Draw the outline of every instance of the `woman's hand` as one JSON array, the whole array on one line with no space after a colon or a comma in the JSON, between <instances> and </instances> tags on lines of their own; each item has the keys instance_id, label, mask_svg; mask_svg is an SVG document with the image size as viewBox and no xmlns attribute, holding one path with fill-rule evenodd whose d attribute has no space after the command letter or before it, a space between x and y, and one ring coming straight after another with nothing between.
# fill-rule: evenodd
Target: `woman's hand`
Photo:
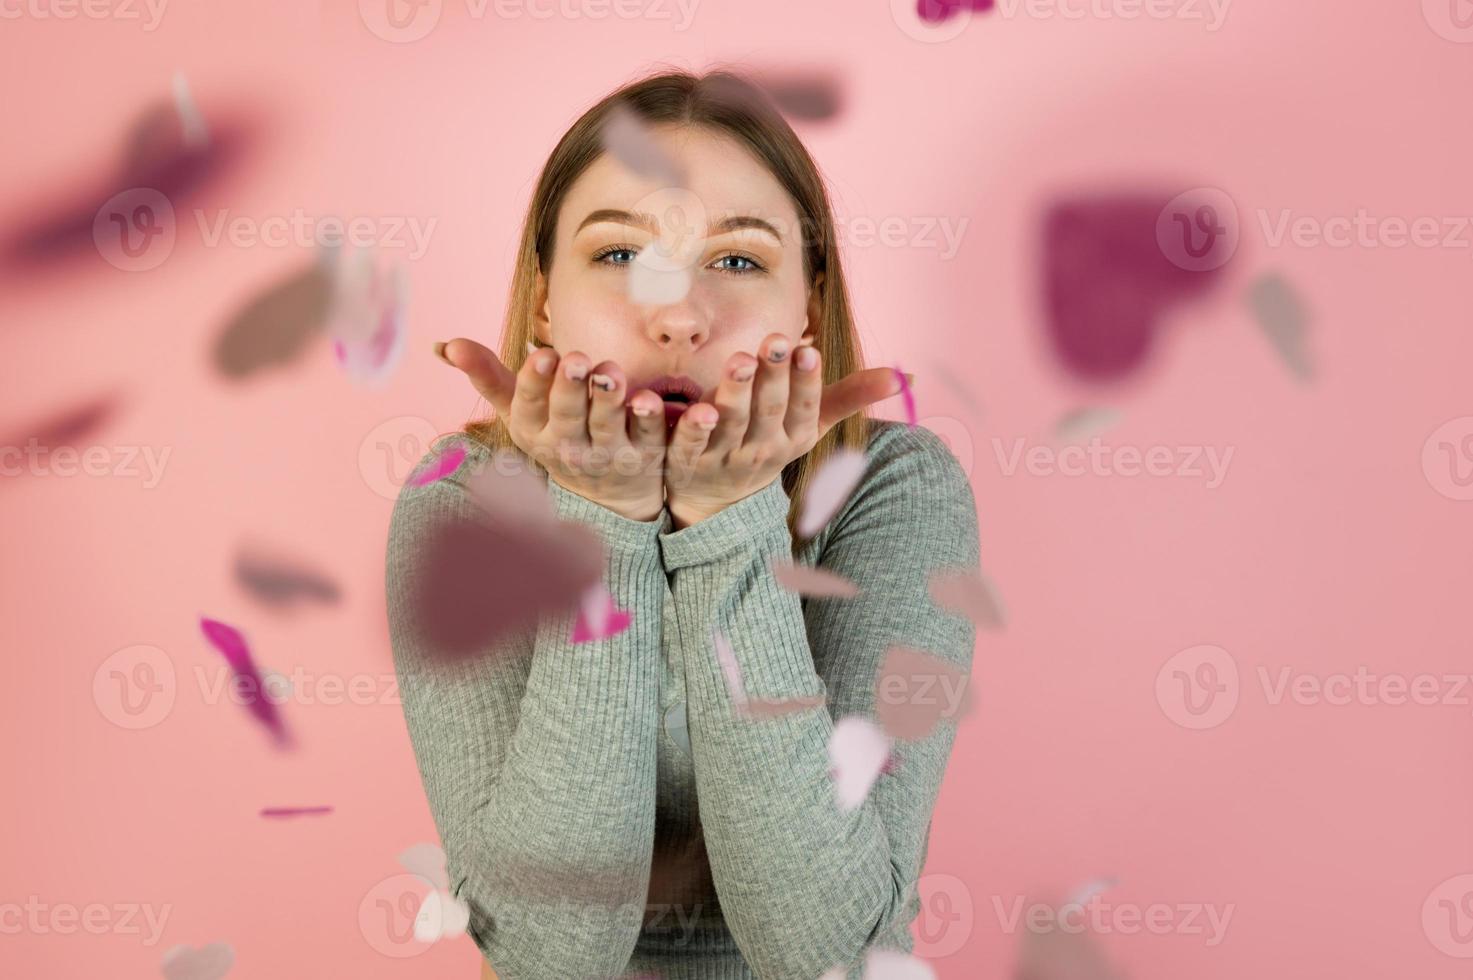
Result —
<instances>
[{"instance_id":1,"label":"woman's hand","mask_svg":"<svg viewBox=\"0 0 1473 980\"><path fill-rule=\"evenodd\" d=\"M476 390L491 403L517 447L546 469L551 480L632 520L653 521L663 509L663 467L666 444L666 425L662 398L650 390L640 390L625 403L625 377L613 360L594 365L586 355L575 351L560 359L556 351L546 347L531 354L515 375L487 347L463 338L455 338L438 351L446 362L467 374Z\"/></svg>"},{"instance_id":2,"label":"woman's hand","mask_svg":"<svg viewBox=\"0 0 1473 980\"><path fill-rule=\"evenodd\" d=\"M794 354L792 340L782 334L770 334L759 349L759 357L740 352L729 359L712 404L698 403L682 413L672 436L665 460L666 499L677 529L693 524L768 486L793 459L806 454L836 423L871 404L900 392L899 380L891 369L879 368L856 372L826 388L822 382L820 354L810 346L800 346Z\"/></svg>"}]
</instances>

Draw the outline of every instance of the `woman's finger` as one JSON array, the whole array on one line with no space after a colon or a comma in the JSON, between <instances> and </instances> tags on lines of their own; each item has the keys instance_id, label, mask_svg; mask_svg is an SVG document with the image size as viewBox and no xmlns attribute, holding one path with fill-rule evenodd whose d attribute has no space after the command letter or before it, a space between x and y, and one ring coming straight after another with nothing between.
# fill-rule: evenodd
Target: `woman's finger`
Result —
<instances>
[{"instance_id":1,"label":"woman's finger","mask_svg":"<svg viewBox=\"0 0 1473 980\"><path fill-rule=\"evenodd\" d=\"M588 421L589 399L588 376L592 367L591 359L581 352L573 351L564 356L555 373L549 396L548 423L548 434L559 443L559 452L563 446L589 446Z\"/></svg>"},{"instance_id":2,"label":"woman's finger","mask_svg":"<svg viewBox=\"0 0 1473 980\"><path fill-rule=\"evenodd\" d=\"M792 363L790 356L794 346L791 339L781 334L772 334L766 339L759 352L760 366L755 380L752 401L752 416L748 422L744 446L759 442L769 443L786 440L785 421L787 413Z\"/></svg>"},{"instance_id":3,"label":"woman's finger","mask_svg":"<svg viewBox=\"0 0 1473 980\"><path fill-rule=\"evenodd\" d=\"M794 368L791 383L785 427L788 438L794 441L804 440L817 429L823 390L820 353L813 347L805 346L797 349L793 355Z\"/></svg>"},{"instance_id":4,"label":"woman's finger","mask_svg":"<svg viewBox=\"0 0 1473 980\"><path fill-rule=\"evenodd\" d=\"M718 423L706 444L706 452L723 453L741 447L748 428L751 410L753 381L759 368L757 358L747 353L736 353L728 360L722 379L713 397L718 413Z\"/></svg>"},{"instance_id":5,"label":"woman's finger","mask_svg":"<svg viewBox=\"0 0 1473 980\"><path fill-rule=\"evenodd\" d=\"M628 445L627 414L624 402L625 375L614 361L607 360L596 365L589 377L590 395L590 405L588 415L588 432L593 444L615 450Z\"/></svg>"},{"instance_id":6,"label":"woman's finger","mask_svg":"<svg viewBox=\"0 0 1473 980\"><path fill-rule=\"evenodd\" d=\"M455 338L442 344L437 343L435 349L437 356L465 374L475 388L493 407L498 417L508 417L515 392L518 375L507 368L491 350L475 341L465 338Z\"/></svg>"},{"instance_id":7,"label":"woman's finger","mask_svg":"<svg viewBox=\"0 0 1473 980\"><path fill-rule=\"evenodd\" d=\"M705 403L697 403L681 415L674 428L667 450L667 484L678 492L691 477L699 459L706 450L711 433L719 420L716 407Z\"/></svg>"},{"instance_id":8,"label":"woman's finger","mask_svg":"<svg viewBox=\"0 0 1473 980\"><path fill-rule=\"evenodd\" d=\"M628 410L629 441L639 449L647 451L663 451L666 445L668 433L663 398L649 389L642 389L629 396L627 404Z\"/></svg>"},{"instance_id":9,"label":"woman's finger","mask_svg":"<svg viewBox=\"0 0 1473 980\"><path fill-rule=\"evenodd\" d=\"M505 417L510 430L534 436L542 432L547 426L549 394L560 358L555 350L548 348L529 355L516 376L515 393Z\"/></svg>"},{"instance_id":10,"label":"woman's finger","mask_svg":"<svg viewBox=\"0 0 1473 980\"><path fill-rule=\"evenodd\" d=\"M840 421L873 403L898 394L901 389L900 381L892 368L874 368L855 372L824 388L820 407L819 420L820 437Z\"/></svg>"}]
</instances>

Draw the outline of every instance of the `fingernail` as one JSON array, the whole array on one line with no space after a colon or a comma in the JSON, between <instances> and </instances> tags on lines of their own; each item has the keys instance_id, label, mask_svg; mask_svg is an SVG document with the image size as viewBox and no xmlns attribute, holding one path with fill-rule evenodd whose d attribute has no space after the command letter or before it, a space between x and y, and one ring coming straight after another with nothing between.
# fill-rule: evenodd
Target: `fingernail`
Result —
<instances>
[{"instance_id":1,"label":"fingernail","mask_svg":"<svg viewBox=\"0 0 1473 980\"><path fill-rule=\"evenodd\" d=\"M769 353L770 360L775 363L780 362L787 357L788 349L785 344L779 343L770 348Z\"/></svg>"},{"instance_id":2,"label":"fingernail","mask_svg":"<svg viewBox=\"0 0 1473 980\"><path fill-rule=\"evenodd\" d=\"M609 376L599 373L592 374L591 381L595 386L604 391L612 391L615 386L614 382Z\"/></svg>"},{"instance_id":3,"label":"fingernail","mask_svg":"<svg viewBox=\"0 0 1473 980\"><path fill-rule=\"evenodd\" d=\"M696 419L695 423L698 427L704 430L710 430L715 428L717 421L715 420Z\"/></svg>"},{"instance_id":4,"label":"fingernail","mask_svg":"<svg viewBox=\"0 0 1473 980\"><path fill-rule=\"evenodd\" d=\"M576 381L582 381L587 377L588 369L580 364L574 363L569 363L565 369L566 378Z\"/></svg>"},{"instance_id":5,"label":"fingernail","mask_svg":"<svg viewBox=\"0 0 1473 980\"><path fill-rule=\"evenodd\" d=\"M631 405L631 409L637 416L644 417L648 417L654 414L654 410L643 404L643 403Z\"/></svg>"},{"instance_id":6,"label":"fingernail","mask_svg":"<svg viewBox=\"0 0 1473 980\"><path fill-rule=\"evenodd\" d=\"M433 355L445 363L453 365L445 355L446 343L436 341L433 345Z\"/></svg>"},{"instance_id":7,"label":"fingernail","mask_svg":"<svg viewBox=\"0 0 1473 980\"><path fill-rule=\"evenodd\" d=\"M732 371L732 378L737 381L742 382L750 380L754 375L754 368L749 365L740 365Z\"/></svg>"},{"instance_id":8,"label":"fingernail","mask_svg":"<svg viewBox=\"0 0 1473 980\"><path fill-rule=\"evenodd\" d=\"M534 363L534 370L537 374L545 376L550 374L553 368L555 358L546 356L538 358Z\"/></svg>"},{"instance_id":9,"label":"fingernail","mask_svg":"<svg viewBox=\"0 0 1473 980\"><path fill-rule=\"evenodd\" d=\"M800 370L808 371L813 369L817 366L819 358L817 352L810 347L805 346L800 348L795 356L795 361Z\"/></svg>"}]
</instances>

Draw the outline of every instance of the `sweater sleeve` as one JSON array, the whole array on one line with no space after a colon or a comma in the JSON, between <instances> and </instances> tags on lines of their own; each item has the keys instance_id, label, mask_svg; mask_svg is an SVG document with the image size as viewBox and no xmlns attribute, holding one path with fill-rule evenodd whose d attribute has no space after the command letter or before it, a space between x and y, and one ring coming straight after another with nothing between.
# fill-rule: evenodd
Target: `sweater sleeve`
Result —
<instances>
[{"instance_id":1,"label":"sweater sleeve","mask_svg":"<svg viewBox=\"0 0 1473 980\"><path fill-rule=\"evenodd\" d=\"M969 621L933 606L926 581L934 568L977 569L979 556L975 500L966 476L943 442L929 430L896 425L869 444L870 468L859 490L834 519L820 553L819 566L852 580L863 592L854 598L804 598L777 585L769 562L790 560L791 538L785 521L790 501L779 481L694 525L660 536L665 569L672 576L700 812L713 876L728 927L757 976L777 980L813 978L838 965L859 978L866 947L912 951L909 927L920 908L915 885L925 859L932 811L955 735L955 721L944 717L926 738L894 742L895 772L881 775L863 804L846 814L837 807L827 746L837 720L852 714L876 720L877 675L891 644L921 649L969 673L976 629ZM740 666L748 699L779 700L826 695L826 704L766 719L736 716L711 642L712 629L724 633Z\"/></svg>"},{"instance_id":2,"label":"sweater sleeve","mask_svg":"<svg viewBox=\"0 0 1473 980\"><path fill-rule=\"evenodd\" d=\"M452 893L470 908L470 935L502 980L559 980L618 975L638 940L647 892L656 814L656 744L661 623L666 587L655 536L670 525L667 511L651 523L629 520L550 481L546 485L557 516L593 526L607 543L605 582L617 605L633 613L629 628L612 638L573 645L570 631L576 611L545 617L454 669L433 662L413 604L423 540L437 522L469 519L477 511L460 478L471 466L469 458L455 474L424 486L403 488L390 521L386 583L390 638L408 732L437 830L446 853Z\"/></svg>"}]
</instances>

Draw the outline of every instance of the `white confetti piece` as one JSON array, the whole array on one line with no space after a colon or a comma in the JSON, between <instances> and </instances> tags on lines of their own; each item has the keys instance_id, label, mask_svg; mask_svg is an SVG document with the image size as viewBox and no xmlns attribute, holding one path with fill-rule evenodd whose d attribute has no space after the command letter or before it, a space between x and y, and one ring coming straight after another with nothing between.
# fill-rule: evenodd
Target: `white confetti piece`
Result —
<instances>
[{"instance_id":1,"label":"white confetti piece","mask_svg":"<svg viewBox=\"0 0 1473 980\"><path fill-rule=\"evenodd\" d=\"M1123 415L1119 410L1106 406L1082 407L1071 411L1061 416L1054 426L1054 435L1057 440L1063 442L1079 442L1086 441L1109 430L1119 424Z\"/></svg>"},{"instance_id":2,"label":"white confetti piece","mask_svg":"<svg viewBox=\"0 0 1473 980\"><path fill-rule=\"evenodd\" d=\"M834 452L823 464L813 478L804 494L800 516L796 528L800 536L808 539L822 530L847 501L863 476L868 464L865 454L859 450L841 449Z\"/></svg>"},{"instance_id":3,"label":"white confetti piece","mask_svg":"<svg viewBox=\"0 0 1473 980\"><path fill-rule=\"evenodd\" d=\"M622 164L639 175L669 185L680 185L683 181L681 170L659 146L644 121L631 109L622 103L616 103L610 109L605 119L601 134L604 148Z\"/></svg>"},{"instance_id":4,"label":"white confetti piece","mask_svg":"<svg viewBox=\"0 0 1473 980\"><path fill-rule=\"evenodd\" d=\"M449 890L450 884L447 870L445 853L438 845L421 842L413 845L398 855L397 860L409 872L416 875L438 890Z\"/></svg>"},{"instance_id":5,"label":"white confetti piece","mask_svg":"<svg viewBox=\"0 0 1473 980\"><path fill-rule=\"evenodd\" d=\"M469 921L469 908L447 891L437 889L427 894L416 915L414 926L414 937L422 943L432 943L441 939L463 934Z\"/></svg>"},{"instance_id":6,"label":"white confetti piece","mask_svg":"<svg viewBox=\"0 0 1473 980\"><path fill-rule=\"evenodd\" d=\"M836 723L828 745L828 751L838 807L845 813L857 808L867 796L888 759L891 741L880 728L868 719L858 715L846 715Z\"/></svg>"},{"instance_id":7,"label":"white confetti piece","mask_svg":"<svg viewBox=\"0 0 1473 980\"><path fill-rule=\"evenodd\" d=\"M866 952L865 961L864 980L936 980L936 973L926 962L912 955L900 951L874 949Z\"/></svg>"}]
</instances>

